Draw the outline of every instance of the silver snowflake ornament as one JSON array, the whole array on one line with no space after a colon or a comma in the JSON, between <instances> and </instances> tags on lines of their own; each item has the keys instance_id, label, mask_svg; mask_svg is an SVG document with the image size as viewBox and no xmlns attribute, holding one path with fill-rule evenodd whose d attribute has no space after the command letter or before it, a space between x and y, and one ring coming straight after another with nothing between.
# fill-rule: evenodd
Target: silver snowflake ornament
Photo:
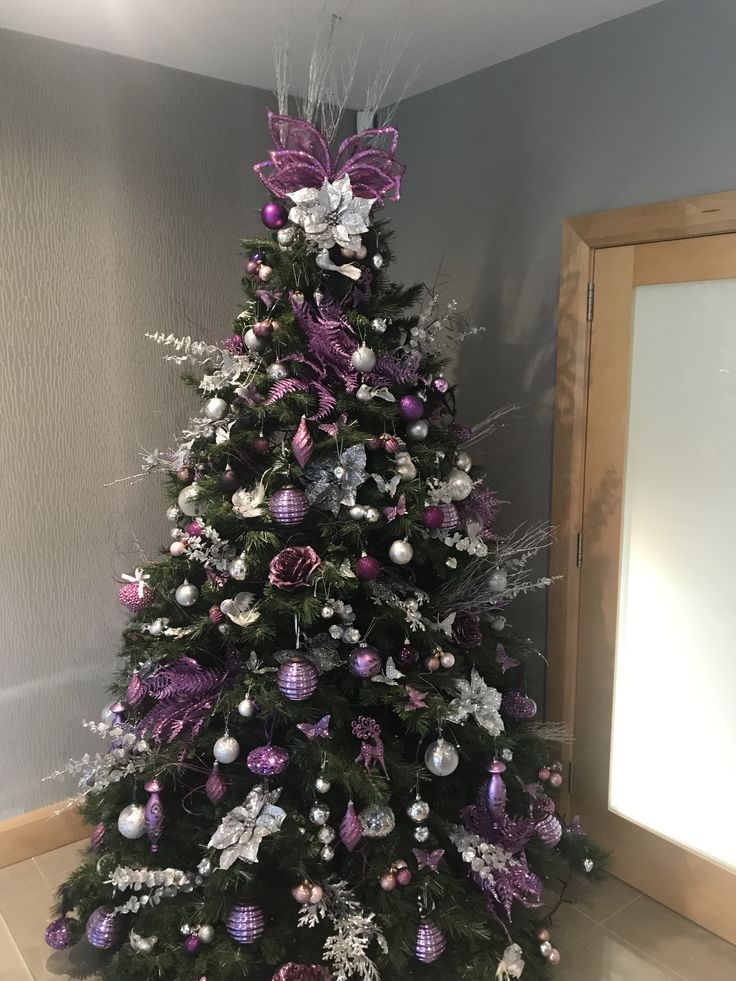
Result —
<instances>
[{"instance_id":1,"label":"silver snowflake ornament","mask_svg":"<svg viewBox=\"0 0 736 981\"><path fill-rule=\"evenodd\" d=\"M308 239L320 249L328 249L334 246L356 249L361 245L361 234L369 229L369 213L376 199L353 197L349 175L345 175L333 183L326 180L320 189L308 187L302 188L287 195L295 202L289 213L289 221L303 228Z\"/></svg>"}]
</instances>

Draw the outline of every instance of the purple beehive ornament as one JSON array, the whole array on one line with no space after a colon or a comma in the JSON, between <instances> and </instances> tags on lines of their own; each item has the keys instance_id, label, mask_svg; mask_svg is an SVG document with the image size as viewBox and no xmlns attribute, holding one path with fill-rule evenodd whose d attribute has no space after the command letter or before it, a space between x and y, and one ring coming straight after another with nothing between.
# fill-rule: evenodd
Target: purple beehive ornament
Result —
<instances>
[{"instance_id":1,"label":"purple beehive ornament","mask_svg":"<svg viewBox=\"0 0 736 981\"><path fill-rule=\"evenodd\" d=\"M123 918L108 906L101 906L91 913L87 921L85 930L87 939L92 946L98 949L105 950L110 949L118 945L122 937L123 929Z\"/></svg>"},{"instance_id":2,"label":"purple beehive ornament","mask_svg":"<svg viewBox=\"0 0 736 981\"><path fill-rule=\"evenodd\" d=\"M504 694L502 698L501 711L506 717L515 721L520 721L533 719L537 713L537 706L534 700L518 691L512 691Z\"/></svg>"},{"instance_id":3,"label":"purple beehive ornament","mask_svg":"<svg viewBox=\"0 0 736 981\"><path fill-rule=\"evenodd\" d=\"M160 797L160 792L163 788L158 779L152 779L145 784L145 790L149 792L150 796L146 804L144 813L146 833L151 843L150 849L152 853L158 852L159 842L163 834L164 812Z\"/></svg>"},{"instance_id":4,"label":"purple beehive ornament","mask_svg":"<svg viewBox=\"0 0 736 981\"><path fill-rule=\"evenodd\" d=\"M345 814L341 822L339 832L341 840L350 853L356 848L363 835L362 825L354 808L353 801L350 799Z\"/></svg>"},{"instance_id":5,"label":"purple beehive ornament","mask_svg":"<svg viewBox=\"0 0 736 981\"><path fill-rule=\"evenodd\" d=\"M215 762L206 782L205 787L205 792L208 798L213 805L218 805L225 795L227 790L227 784L220 772L220 764Z\"/></svg>"},{"instance_id":6,"label":"purple beehive ornament","mask_svg":"<svg viewBox=\"0 0 736 981\"><path fill-rule=\"evenodd\" d=\"M460 524L459 513L454 503L444 503L439 505L439 506L443 513L443 519L441 527L444 530L451 530L457 528Z\"/></svg>"},{"instance_id":7,"label":"purple beehive ornament","mask_svg":"<svg viewBox=\"0 0 736 981\"><path fill-rule=\"evenodd\" d=\"M300 524L309 510L309 503L304 491L294 486L288 486L273 493L269 503L269 509L274 521L278 524L286 526L294 526Z\"/></svg>"},{"instance_id":8,"label":"purple beehive ornament","mask_svg":"<svg viewBox=\"0 0 736 981\"><path fill-rule=\"evenodd\" d=\"M60 950L67 948L70 944L71 940L70 921L67 917L63 916L51 922L45 930L44 938L47 945L53 949Z\"/></svg>"},{"instance_id":9,"label":"purple beehive ornament","mask_svg":"<svg viewBox=\"0 0 736 981\"><path fill-rule=\"evenodd\" d=\"M318 686L318 673L314 664L301 654L296 654L280 665L277 676L277 685L282 694L291 701L304 701L310 698Z\"/></svg>"},{"instance_id":10,"label":"purple beehive ornament","mask_svg":"<svg viewBox=\"0 0 736 981\"><path fill-rule=\"evenodd\" d=\"M506 765L498 759L494 759L488 766L487 769L490 775L485 788L485 798L487 807L490 814L495 817L501 817L505 810L507 796L505 784L502 775L506 769Z\"/></svg>"},{"instance_id":11,"label":"purple beehive ornament","mask_svg":"<svg viewBox=\"0 0 736 981\"><path fill-rule=\"evenodd\" d=\"M226 927L229 934L237 943L245 945L254 943L261 938L265 929L265 920L263 911L259 905L236 904L231 910L228 916Z\"/></svg>"},{"instance_id":12,"label":"purple beehive ornament","mask_svg":"<svg viewBox=\"0 0 736 981\"><path fill-rule=\"evenodd\" d=\"M432 921L423 919L419 925L414 949L415 957L421 962L427 964L432 963L438 959L444 951L446 946L446 938L442 930Z\"/></svg>"},{"instance_id":13,"label":"purple beehive ornament","mask_svg":"<svg viewBox=\"0 0 736 981\"><path fill-rule=\"evenodd\" d=\"M96 852L100 852L103 848L106 830L104 822L100 822L95 825L90 834L90 844L92 849Z\"/></svg>"},{"instance_id":14,"label":"purple beehive ornament","mask_svg":"<svg viewBox=\"0 0 736 981\"><path fill-rule=\"evenodd\" d=\"M549 814L536 824L535 829L536 835L545 846L549 848L555 848L561 839L562 833L562 827L561 823L555 814Z\"/></svg>"},{"instance_id":15,"label":"purple beehive ornament","mask_svg":"<svg viewBox=\"0 0 736 981\"><path fill-rule=\"evenodd\" d=\"M289 752L281 747L268 745L255 748L248 754L246 762L249 770L260 776L273 776L279 774L285 770L289 762Z\"/></svg>"}]
</instances>

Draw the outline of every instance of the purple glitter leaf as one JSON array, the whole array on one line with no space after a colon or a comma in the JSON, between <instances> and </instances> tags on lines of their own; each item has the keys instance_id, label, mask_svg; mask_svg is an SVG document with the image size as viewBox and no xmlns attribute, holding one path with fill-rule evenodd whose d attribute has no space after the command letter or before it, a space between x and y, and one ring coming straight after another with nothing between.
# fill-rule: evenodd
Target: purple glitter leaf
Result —
<instances>
[{"instance_id":1,"label":"purple glitter leaf","mask_svg":"<svg viewBox=\"0 0 736 981\"><path fill-rule=\"evenodd\" d=\"M300 392L308 390L308 385L297 379L292 378L276 382L271 388L264 403L267 407L271 405L288 395L296 392Z\"/></svg>"},{"instance_id":2,"label":"purple glitter leaf","mask_svg":"<svg viewBox=\"0 0 736 981\"><path fill-rule=\"evenodd\" d=\"M232 682L234 668L232 661L222 669L204 668L192 658L185 656L172 664L161 667L146 679L147 694L157 701L158 705L143 717L138 726L139 733L148 735L158 742L170 742L187 730L190 739L196 737L206 722L207 715L213 708L221 691Z\"/></svg>"}]
</instances>

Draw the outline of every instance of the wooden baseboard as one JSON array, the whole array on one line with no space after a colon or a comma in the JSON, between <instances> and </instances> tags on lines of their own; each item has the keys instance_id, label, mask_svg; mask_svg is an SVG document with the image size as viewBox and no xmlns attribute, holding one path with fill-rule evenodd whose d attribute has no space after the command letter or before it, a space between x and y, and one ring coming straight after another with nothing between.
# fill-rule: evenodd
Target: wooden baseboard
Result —
<instances>
[{"instance_id":1,"label":"wooden baseboard","mask_svg":"<svg viewBox=\"0 0 736 981\"><path fill-rule=\"evenodd\" d=\"M64 802L55 804L0 822L0 869L81 839L88 835L89 831L82 818L72 807L57 813L64 806Z\"/></svg>"}]
</instances>

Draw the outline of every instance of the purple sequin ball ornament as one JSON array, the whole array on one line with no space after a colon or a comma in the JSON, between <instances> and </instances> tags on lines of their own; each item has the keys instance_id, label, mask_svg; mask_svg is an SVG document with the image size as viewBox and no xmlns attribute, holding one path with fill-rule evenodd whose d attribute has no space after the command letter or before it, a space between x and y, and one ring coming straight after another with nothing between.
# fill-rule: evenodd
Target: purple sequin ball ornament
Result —
<instances>
[{"instance_id":1,"label":"purple sequin ball ornament","mask_svg":"<svg viewBox=\"0 0 736 981\"><path fill-rule=\"evenodd\" d=\"M183 945L185 953L189 956L196 956L200 951L202 944L197 934L195 933L190 933L185 939Z\"/></svg>"},{"instance_id":2,"label":"purple sequin ball ornament","mask_svg":"<svg viewBox=\"0 0 736 981\"><path fill-rule=\"evenodd\" d=\"M104 822L100 822L94 826L90 835L90 843L91 847L95 852L99 852L102 850L104 842L106 830Z\"/></svg>"},{"instance_id":3,"label":"purple sequin ball ornament","mask_svg":"<svg viewBox=\"0 0 736 981\"><path fill-rule=\"evenodd\" d=\"M444 377L440 375L432 381L432 387L434 391L440 394L444 394L448 391L449 387L449 383Z\"/></svg>"},{"instance_id":4,"label":"purple sequin ball ornament","mask_svg":"<svg viewBox=\"0 0 736 981\"><path fill-rule=\"evenodd\" d=\"M534 700L520 692L512 691L504 694L502 698L501 711L506 717L515 721L520 721L533 719L537 713L537 706Z\"/></svg>"},{"instance_id":5,"label":"purple sequin ball ornament","mask_svg":"<svg viewBox=\"0 0 736 981\"><path fill-rule=\"evenodd\" d=\"M300 524L309 510L308 500L303 490L291 485L275 492L269 502L269 509L274 520L278 524L286 526L294 526Z\"/></svg>"},{"instance_id":6,"label":"purple sequin ball ornament","mask_svg":"<svg viewBox=\"0 0 736 981\"><path fill-rule=\"evenodd\" d=\"M273 776L279 774L285 770L289 762L289 752L279 746L266 745L254 749L248 754L246 762L249 770L260 776Z\"/></svg>"},{"instance_id":7,"label":"purple sequin ball ornament","mask_svg":"<svg viewBox=\"0 0 736 981\"><path fill-rule=\"evenodd\" d=\"M288 211L283 205L277 202L271 201L264 205L261 211L261 217L264 224L270 230L278 230L284 227L288 220Z\"/></svg>"},{"instance_id":8,"label":"purple sequin ball ornament","mask_svg":"<svg viewBox=\"0 0 736 981\"><path fill-rule=\"evenodd\" d=\"M549 848L553 848L557 846L562 836L562 826L555 814L550 814L537 823L535 829L536 835L545 846Z\"/></svg>"},{"instance_id":9,"label":"purple sequin ball ornament","mask_svg":"<svg viewBox=\"0 0 736 981\"><path fill-rule=\"evenodd\" d=\"M416 958L421 962L427 964L434 962L442 955L446 946L446 938L442 930L434 922L423 919L418 928L414 951Z\"/></svg>"},{"instance_id":10,"label":"purple sequin ball ornament","mask_svg":"<svg viewBox=\"0 0 736 981\"><path fill-rule=\"evenodd\" d=\"M123 929L123 918L108 906L101 906L92 912L87 921L85 930L87 939L92 946L98 949L105 950L110 949L118 945L122 937Z\"/></svg>"},{"instance_id":11,"label":"purple sequin ball ornament","mask_svg":"<svg viewBox=\"0 0 736 981\"><path fill-rule=\"evenodd\" d=\"M49 924L45 931L44 938L47 945L53 949L60 950L67 948L70 944L71 939L70 920L65 916L55 920Z\"/></svg>"},{"instance_id":12,"label":"purple sequin ball ornament","mask_svg":"<svg viewBox=\"0 0 736 981\"><path fill-rule=\"evenodd\" d=\"M354 566L354 571L357 578L364 582L376 580L379 576L381 571L381 566L379 560L372 556L368 555L362 555L356 562Z\"/></svg>"},{"instance_id":13,"label":"purple sequin ball ornament","mask_svg":"<svg viewBox=\"0 0 736 981\"><path fill-rule=\"evenodd\" d=\"M404 395L399 402L399 408L402 418L407 421L415 421L421 419L424 414L424 403L417 395Z\"/></svg>"},{"instance_id":14,"label":"purple sequin ball ornament","mask_svg":"<svg viewBox=\"0 0 736 981\"><path fill-rule=\"evenodd\" d=\"M281 693L288 699L292 701L304 701L310 698L318 686L318 671L312 662L302 655L296 654L280 665L277 676L277 685Z\"/></svg>"},{"instance_id":15,"label":"purple sequin ball ornament","mask_svg":"<svg viewBox=\"0 0 736 981\"><path fill-rule=\"evenodd\" d=\"M254 943L261 938L265 929L265 920L263 910L257 905L236 904L231 910L228 916L226 927L229 934L237 943L245 945Z\"/></svg>"},{"instance_id":16,"label":"purple sequin ball ornament","mask_svg":"<svg viewBox=\"0 0 736 981\"><path fill-rule=\"evenodd\" d=\"M353 649L349 655L348 666L351 673L357 677L365 679L374 677L380 673L382 665L380 654L376 649L368 645L363 644Z\"/></svg>"},{"instance_id":17,"label":"purple sequin ball ornament","mask_svg":"<svg viewBox=\"0 0 736 981\"><path fill-rule=\"evenodd\" d=\"M460 523L459 513L457 507L452 503L445 503L438 506L442 511L443 516L442 529L451 530L459 527Z\"/></svg>"}]
</instances>

